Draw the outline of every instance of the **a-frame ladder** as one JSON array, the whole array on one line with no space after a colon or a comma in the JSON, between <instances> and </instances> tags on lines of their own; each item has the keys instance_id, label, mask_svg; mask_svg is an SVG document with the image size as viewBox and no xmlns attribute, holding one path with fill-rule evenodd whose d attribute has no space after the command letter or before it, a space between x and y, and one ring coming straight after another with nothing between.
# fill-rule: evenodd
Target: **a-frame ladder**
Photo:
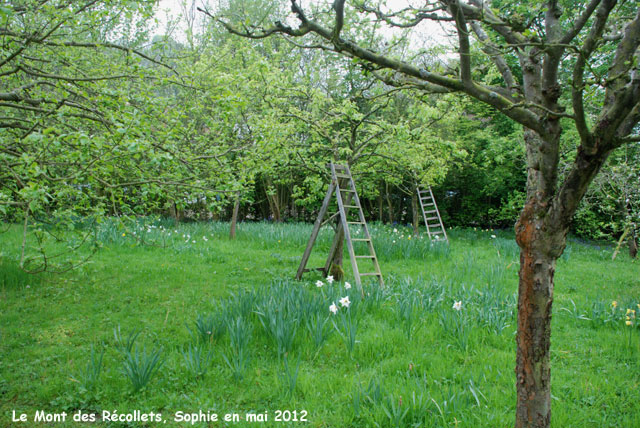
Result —
<instances>
[{"instance_id":1,"label":"a-frame ladder","mask_svg":"<svg viewBox=\"0 0 640 428\"><path fill-rule=\"evenodd\" d=\"M321 271L325 277L329 273L332 261L337 250L341 239L345 239L356 284L360 289L362 285L362 277L373 276L377 277L380 285L384 285L383 279L362 208L350 170L347 165L338 165L330 163L332 179L316 221L296 275L296 279L300 280L305 272L316 270ZM324 267L310 269L306 268L307 263L321 227L337 217L339 217L339 221L332 245ZM324 221L331 199L334 192L339 210ZM355 255L353 242L363 242L367 244L368 254ZM374 272L361 272L358 265L358 260L371 260ZM352 237L351 225L362 232L356 237ZM357 219L349 219L354 215L357 210Z\"/></svg>"},{"instance_id":2,"label":"a-frame ladder","mask_svg":"<svg viewBox=\"0 0 640 428\"><path fill-rule=\"evenodd\" d=\"M430 185L427 190L421 190L419 186L417 190L423 217L427 229L427 233L430 240L443 240L448 243L447 235L434 197Z\"/></svg>"}]
</instances>

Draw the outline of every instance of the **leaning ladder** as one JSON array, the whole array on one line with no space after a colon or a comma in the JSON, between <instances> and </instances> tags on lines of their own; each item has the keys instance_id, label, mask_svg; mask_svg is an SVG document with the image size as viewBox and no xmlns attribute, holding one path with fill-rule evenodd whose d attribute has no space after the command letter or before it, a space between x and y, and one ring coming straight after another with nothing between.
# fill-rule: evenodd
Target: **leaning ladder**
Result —
<instances>
[{"instance_id":1,"label":"leaning ladder","mask_svg":"<svg viewBox=\"0 0 640 428\"><path fill-rule=\"evenodd\" d=\"M426 226L429 239L434 240L439 240L442 234L444 241L448 242L447 235L434 197L430 185L425 192L418 187L417 190L423 217Z\"/></svg>"},{"instance_id":2,"label":"leaning ladder","mask_svg":"<svg viewBox=\"0 0 640 428\"><path fill-rule=\"evenodd\" d=\"M300 280L305 272L317 270L322 272L325 277L330 270L332 261L337 250L343 233L346 241L355 281L358 287L362 287L362 277L373 276L377 277L379 284L383 286L384 282L361 205L349 167L345 165L338 165L330 163L332 179L322 205L296 275L296 279ZM336 233L326 262L323 267L310 269L306 268L307 263L317 236L321 227L330 222L337 217L339 217ZM375 272L367 273L361 273L357 262L364 259L372 262ZM369 254L363 255L355 255L353 242L366 242ZM338 207L338 211L325 220L331 198L334 191ZM360 227L363 237L352 238L350 226ZM358 219L354 222L347 216L354 213L349 210L357 210Z\"/></svg>"}]
</instances>

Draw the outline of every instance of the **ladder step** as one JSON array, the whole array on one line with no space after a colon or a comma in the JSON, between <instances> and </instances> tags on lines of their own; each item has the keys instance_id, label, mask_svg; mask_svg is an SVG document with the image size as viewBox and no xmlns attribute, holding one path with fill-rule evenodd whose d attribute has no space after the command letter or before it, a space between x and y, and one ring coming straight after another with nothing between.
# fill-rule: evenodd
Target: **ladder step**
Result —
<instances>
[{"instance_id":1,"label":"ladder step","mask_svg":"<svg viewBox=\"0 0 640 428\"><path fill-rule=\"evenodd\" d=\"M436 210L428 210L430 211L425 211L425 215L426 214L436 213L438 211Z\"/></svg>"},{"instance_id":2,"label":"ladder step","mask_svg":"<svg viewBox=\"0 0 640 428\"><path fill-rule=\"evenodd\" d=\"M369 238L352 238L351 240L355 242L368 242L372 240Z\"/></svg>"},{"instance_id":3,"label":"ladder step","mask_svg":"<svg viewBox=\"0 0 640 428\"><path fill-rule=\"evenodd\" d=\"M381 276L381 274L379 273L361 273L359 274L362 278L362 276Z\"/></svg>"},{"instance_id":4,"label":"ladder step","mask_svg":"<svg viewBox=\"0 0 640 428\"><path fill-rule=\"evenodd\" d=\"M336 173L336 177L339 178L351 179L351 176L346 174Z\"/></svg>"},{"instance_id":5,"label":"ladder step","mask_svg":"<svg viewBox=\"0 0 640 428\"><path fill-rule=\"evenodd\" d=\"M354 257L357 259L375 259L376 257L372 255L358 255Z\"/></svg>"},{"instance_id":6,"label":"ladder step","mask_svg":"<svg viewBox=\"0 0 640 428\"><path fill-rule=\"evenodd\" d=\"M356 224L363 225L366 223L360 222L352 222L348 221L345 223L350 224Z\"/></svg>"},{"instance_id":7,"label":"ladder step","mask_svg":"<svg viewBox=\"0 0 640 428\"><path fill-rule=\"evenodd\" d=\"M436 215L435 217L429 217L428 216L427 221L435 220L438 220L439 219Z\"/></svg>"},{"instance_id":8,"label":"ladder step","mask_svg":"<svg viewBox=\"0 0 640 428\"><path fill-rule=\"evenodd\" d=\"M358 206L354 205L343 205L345 209L346 208L359 208Z\"/></svg>"},{"instance_id":9,"label":"ladder step","mask_svg":"<svg viewBox=\"0 0 640 428\"><path fill-rule=\"evenodd\" d=\"M345 192L349 192L356 193L356 191L355 190L347 189L340 189L340 191Z\"/></svg>"},{"instance_id":10,"label":"ladder step","mask_svg":"<svg viewBox=\"0 0 640 428\"><path fill-rule=\"evenodd\" d=\"M428 225L430 229L431 228L438 228L442 226L438 223L439 224L430 224Z\"/></svg>"}]
</instances>

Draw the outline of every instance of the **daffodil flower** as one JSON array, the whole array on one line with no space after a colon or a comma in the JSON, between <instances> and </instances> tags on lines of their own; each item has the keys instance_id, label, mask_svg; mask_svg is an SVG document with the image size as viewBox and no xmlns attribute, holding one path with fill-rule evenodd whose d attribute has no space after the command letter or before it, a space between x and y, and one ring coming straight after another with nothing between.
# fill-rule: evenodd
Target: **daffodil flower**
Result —
<instances>
[{"instance_id":1,"label":"daffodil flower","mask_svg":"<svg viewBox=\"0 0 640 428\"><path fill-rule=\"evenodd\" d=\"M349 308L347 307L349 307L351 303L349 299L349 296L344 296L346 297L341 298L339 302L340 302L341 306Z\"/></svg>"},{"instance_id":2,"label":"daffodil flower","mask_svg":"<svg viewBox=\"0 0 640 428\"><path fill-rule=\"evenodd\" d=\"M459 311L461 310L462 302L460 301L455 301L452 307L454 309L457 311Z\"/></svg>"},{"instance_id":3,"label":"daffodil flower","mask_svg":"<svg viewBox=\"0 0 640 428\"><path fill-rule=\"evenodd\" d=\"M334 314L336 314L338 310L338 308L335 303L334 301L330 306L328 310Z\"/></svg>"},{"instance_id":4,"label":"daffodil flower","mask_svg":"<svg viewBox=\"0 0 640 428\"><path fill-rule=\"evenodd\" d=\"M349 290L351 288L351 284L349 282L345 282L344 286L346 290Z\"/></svg>"},{"instance_id":5,"label":"daffodil flower","mask_svg":"<svg viewBox=\"0 0 640 428\"><path fill-rule=\"evenodd\" d=\"M324 284L321 280L317 280L319 281L315 281L317 282L315 283L318 288L321 288Z\"/></svg>"},{"instance_id":6,"label":"daffodil flower","mask_svg":"<svg viewBox=\"0 0 640 428\"><path fill-rule=\"evenodd\" d=\"M334 281L334 277L331 275L330 275L326 277L326 280L328 284L332 284Z\"/></svg>"}]
</instances>

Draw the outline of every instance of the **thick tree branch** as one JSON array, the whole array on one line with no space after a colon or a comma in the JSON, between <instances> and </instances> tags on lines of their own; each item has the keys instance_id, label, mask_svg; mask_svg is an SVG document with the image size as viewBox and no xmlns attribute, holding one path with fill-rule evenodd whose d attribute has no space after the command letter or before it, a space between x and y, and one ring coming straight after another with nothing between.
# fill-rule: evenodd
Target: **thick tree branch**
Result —
<instances>
[{"instance_id":1,"label":"thick tree branch","mask_svg":"<svg viewBox=\"0 0 640 428\"><path fill-rule=\"evenodd\" d=\"M474 21L470 23L472 29L483 46L480 48L489 56L499 70L508 89L512 92L516 90L516 83L511 70L498 47L493 44L484 30L478 21Z\"/></svg>"},{"instance_id":2,"label":"thick tree branch","mask_svg":"<svg viewBox=\"0 0 640 428\"><path fill-rule=\"evenodd\" d=\"M332 35L332 40L338 40L341 32L344 25L344 10L345 0L334 0L333 7L335 11L335 24Z\"/></svg>"},{"instance_id":3,"label":"thick tree branch","mask_svg":"<svg viewBox=\"0 0 640 428\"><path fill-rule=\"evenodd\" d=\"M569 44L580 32L587 22L602 0L591 0L583 12L568 30L564 32L564 35L560 39L560 43Z\"/></svg>"},{"instance_id":4,"label":"thick tree branch","mask_svg":"<svg viewBox=\"0 0 640 428\"><path fill-rule=\"evenodd\" d=\"M588 126L586 120L583 101L584 81L584 71L588 60L596 48L599 40L604 30L609 15L615 4L615 0L604 0L598 8L595 19L590 31L585 40L576 61L573 72L572 102L576 123L576 127L580 136L582 144L587 150L593 150L594 143Z\"/></svg>"}]
</instances>

